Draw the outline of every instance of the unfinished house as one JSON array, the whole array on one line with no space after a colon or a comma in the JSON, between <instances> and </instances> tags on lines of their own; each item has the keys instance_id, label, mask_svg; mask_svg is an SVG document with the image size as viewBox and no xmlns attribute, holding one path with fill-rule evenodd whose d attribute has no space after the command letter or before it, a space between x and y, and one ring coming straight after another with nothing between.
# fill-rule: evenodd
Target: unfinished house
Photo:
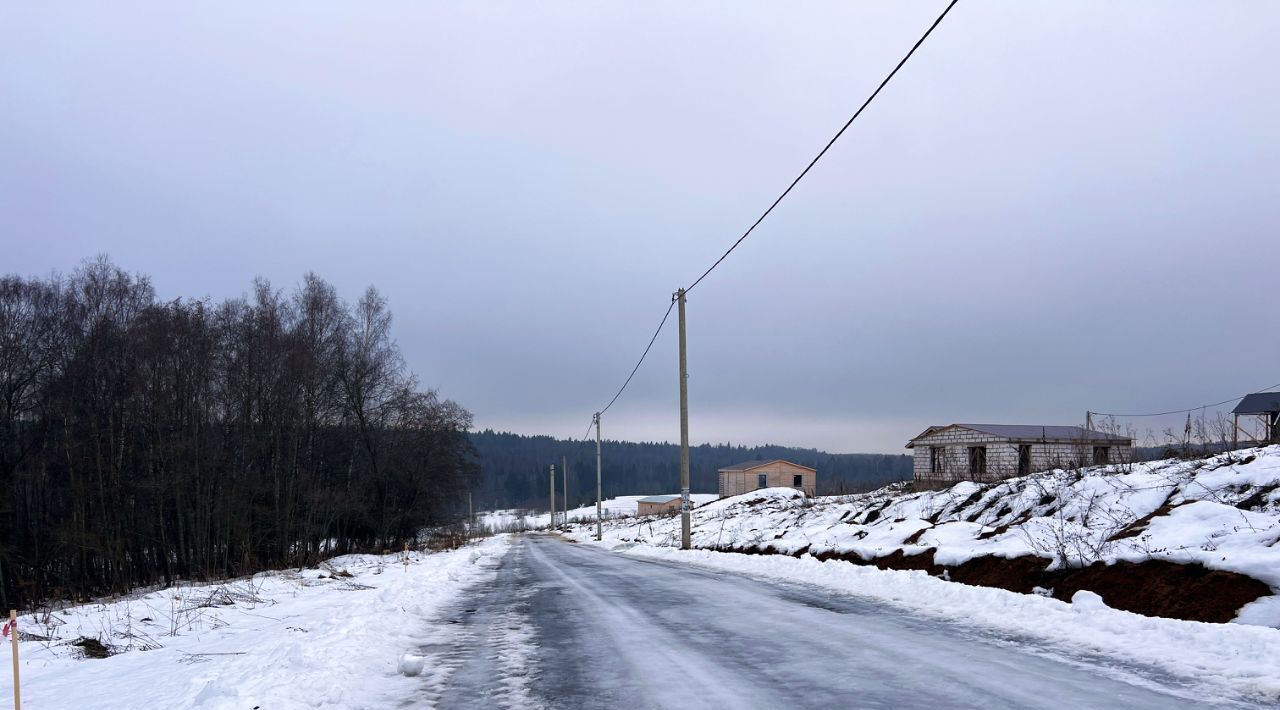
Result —
<instances>
[{"instance_id":1,"label":"unfinished house","mask_svg":"<svg viewBox=\"0 0 1280 710\"><path fill-rule=\"evenodd\" d=\"M798 489L810 496L816 495L816 470L783 460L757 460L750 461L719 469L719 494L721 498L740 494L761 488L776 487L790 487Z\"/></svg>"},{"instance_id":2,"label":"unfinished house","mask_svg":"<svg viewBox=\"0 0 1280 710\"><path fill-rule=\"evenodd\" d=\"M1233 446L1238 446L1243 440L1261 444L1280 444L1280 392L1261 392L1246 395L1233 410ZM1246 437L1241 438L1242 429L1240 419L1242 415L1248 418L1256 417L1256 421L1262 426L1249 435L1249 430L1245 428Z\"/></svg>"},{"instance_id":3,"label":"unfinished house","mask_svg":"<svg viewBox=\"0 0 1280 710\"><path fill-rule=\"evenodd\" d=\"M913 478L917 483L940 485L963 481L991 481L1053 469L1126 462L1131 461L1132 439L1076 426L954 424L945 426L932 426L906 444L913 452Z\"/></svg>"}]
</instances>

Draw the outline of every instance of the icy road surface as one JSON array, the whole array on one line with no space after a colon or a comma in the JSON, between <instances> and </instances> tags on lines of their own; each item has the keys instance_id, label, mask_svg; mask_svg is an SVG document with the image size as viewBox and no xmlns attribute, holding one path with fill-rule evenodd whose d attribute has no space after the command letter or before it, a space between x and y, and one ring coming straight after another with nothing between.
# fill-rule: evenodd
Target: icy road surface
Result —
<instances>
[{"instance_id":1,"label":"icy road surface","mask_svg":"<svg viewBox=\"0 0 1280 710\"><path fill-rule=\"evenodd\" d=\"M494 579L446 616L448 633L420 649L426 660L423 697L408 700L405 706L557 708L1150 708L1202 707L1215 698L1198 697L1192 684L1142 668L1120 667L1105 658L1058 655L1034 644L916 618L880 604L794 586L668 564L633 559L535 534L516 539Z\"/></svg>"}]
</instances>

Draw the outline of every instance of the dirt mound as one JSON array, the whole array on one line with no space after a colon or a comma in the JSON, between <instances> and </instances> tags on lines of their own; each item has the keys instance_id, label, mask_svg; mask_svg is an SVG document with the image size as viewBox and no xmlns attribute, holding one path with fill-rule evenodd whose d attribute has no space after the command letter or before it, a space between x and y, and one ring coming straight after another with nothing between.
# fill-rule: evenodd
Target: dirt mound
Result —
<instances>
[{"instance_id":1,"label":"dirt mound","mask_svg":"<svg viewBox=\"0 0 1280 710\"><path fill-rule=\"evenodd\" d=\"M1273 592L1267 584L1242 574L1208 569L1199 564L1185 565L1150 559L1141 563L1119 562L1109 565L1097 563L1086 568L1052 573L1061 577L1052 584L1055 598L1068 599L1078 590L1085 589L1098 593L1109 606L1140 614L1198 621L1224 623L1234 618L1242 606Z\"/></svg>"},{"instance_id":2,"label":"dirt mound","mask_svg":"<svg viewBox=\"0 0 1280 710\"><path fill-rule=\"evenodd\" d=\"M1007 558L991 556L976 557L959 565L945 566L936 564L932 548L919 554L905 555L902 550L868 560L853 553L822 552L813 555L820 560L838 560L890 570L918 570L937 576L945 576L952 582L1003 589L1020 593L1032 593L1035 588L1052 590L1052 596L1067 602L1077 591L1086 590L1099 594L1110 607L1149 616L1218 623L1230 622L1244 605L1274 592L1267 584L1242 574L1208 569L1199 564L1180 564L1152 559L1141 563L1119 562L1109 565L1099 562L1085 568L1046 570L1050 560L1034 556ZM754 546L747 548L722 548L717 551L757 555L783 554L771 548Z\"/></svg>"}]
</instances>

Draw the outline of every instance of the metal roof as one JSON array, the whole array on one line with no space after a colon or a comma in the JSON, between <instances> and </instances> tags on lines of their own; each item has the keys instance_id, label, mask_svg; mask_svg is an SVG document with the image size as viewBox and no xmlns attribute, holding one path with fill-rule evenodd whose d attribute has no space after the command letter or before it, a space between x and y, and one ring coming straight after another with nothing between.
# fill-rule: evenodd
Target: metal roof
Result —
<instances>
[{"instance_id":1,"label":"metal roof","mask_svg":"<svg viewBox=\"0 0 1280 710\"><path fill-rule=\"evenodd\" d=\"M766 464L773 463L774 460L752 460L729 466L720 468L721 471L743 471L758 467Z\"/></svg>"},{"instance_id":2,"label":"metal roof","mask_svg":"<svg viewBox=\"0 0 1280 710\"><path fill-rule=\"evenodd\" d=\"M1266 392L1246 395L1231 413L1235 414L1259 414L1280 412L1280 392Z\"/></svg>"},{"instance_id":3,"label":"metal roof","mask_svg":"<svg viewBox=\"0 0 1280 710\"><path fill-rule=\"evenodd\" d=\"M914 442L936 433L945 428L962 428L1007 439L1040 441L1038 440L1075 442L1079 441L1102 442L1121 442L1128 444L1132 442L1131 438L1083 428L1076 426L1044 425L1015 425L962 423L946 426L931 426L910 442L906 448L911 448Z\"/></svg>"},{"instance_id":4,"label":"metal roof","mask_svg":"<svg viewBox=\"0 0 1280 710\"><path fill-rule=\"evenodd\" d=\"M816 469L780 459L772 459L770 460L756 460L748 461L718 469L718 471L729 471L733 472L746 471L766 465L776 463L783 463L812 471L816 471Z\"/></svg>"},{"instance_id":5,"label":"metal roof","mask_svg":"<svg viewBox=\"0 0 1280 710\"><path fill-rule=\"evenodd\" d=\"M645 497L638 500L637 503L651 503L660 504L672 502L672 501L681 499L680 495L676 494L674 495L658 495Z\"/></svg>"}]
</instances>

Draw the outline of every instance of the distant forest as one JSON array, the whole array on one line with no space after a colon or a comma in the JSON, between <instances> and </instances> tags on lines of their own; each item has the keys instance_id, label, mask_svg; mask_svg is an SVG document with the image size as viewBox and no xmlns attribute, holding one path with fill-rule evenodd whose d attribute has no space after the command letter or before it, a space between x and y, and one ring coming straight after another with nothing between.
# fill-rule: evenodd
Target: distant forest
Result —
<instances>
[{"instance_id":1,"label":"distant forest","mask_svg":"<svg viewBox=\"0 0 1280 710\"><path fill-rule=\"evenodd\" d=\"M159 301L149 281L99 258L67 277L36 279L0 276L0 609L52 598L78 599L181 579L220 577L307 562L338 552L392 548L429 526L462 520L478 469L466 436L472 417L464 408L418 386L390 335L391 316L382 297L371 288L354 304L340 300L332 286L310 274L288 295L259 280L249 296L215 303L205 300Z\"/></svg>"},{"instance_id":2,"label":"distant forest","mask_svg":"<svg viewBox=\"0 0 1280 710\"><path fill-rule=\"evenodd\" d=\"M570 504L584 504L595 500L595 442L566 441L546 436L528 436L484 430L470 435L480 460L481 476L475 503L478 508L547 508L549 492L548 465L557 465L557 497L561 487L559 471L562 457L568 457ZM819 494L855 490L911 478L911 458L906 455L863 454L831 454L816 450L776 446L749 447L705 444L690 448L691 492L715 493L718 487L718 468L755 459L783 459L817 469ZM679 446L665 443L636 443L605 440L602 447L604 496L674 493L679 491Z\"/></svg>"}]
</instances>

